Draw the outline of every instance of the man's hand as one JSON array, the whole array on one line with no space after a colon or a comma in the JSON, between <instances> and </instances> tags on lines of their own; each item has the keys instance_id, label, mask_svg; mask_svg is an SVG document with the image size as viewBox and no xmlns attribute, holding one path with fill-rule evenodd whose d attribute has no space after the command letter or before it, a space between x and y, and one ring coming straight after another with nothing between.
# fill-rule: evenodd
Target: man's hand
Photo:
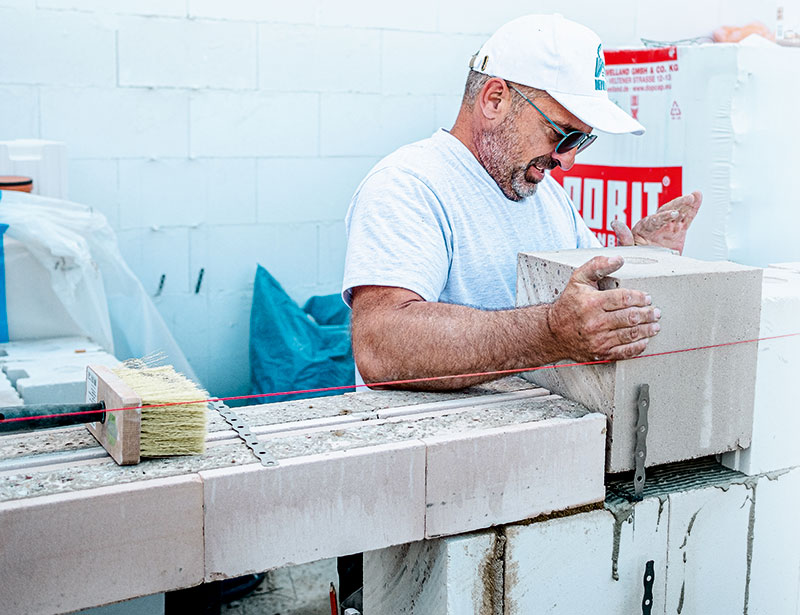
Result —
<instances>
[{"instance_id":1,"label":"man's hand","mask_svg":"<svg viewBox=\"0 0 800 615\"><path fill-rule=\"evenodd\" d=\"M617 219L612 222L612 227L617 237L618 244L623 246L642 245L656 245L672 249L682 253L688 228L696 215L702 201L702 195L698 190L690 194L679 197L665 204L654 214L641 219L631 230L625 223Z\"/></svg>"},{"instance_id":2,"label":"man's hand","mask_svg":"<svg viewBox=\"0 0 800 615\"><path fill-rule=\"evenodd\" d=\"M574 271L566 287L557 300L550 307L547 320L551 333L568 356L577 361L610 360L626 359L636 356L645 350L649 339L659 331L660 310L651 306L651 298L641 291L620 288L600 291L598 285L599 280L619 269L624 261L620 256L610 257L595 257Z\"/></svg>"}]
</instances>

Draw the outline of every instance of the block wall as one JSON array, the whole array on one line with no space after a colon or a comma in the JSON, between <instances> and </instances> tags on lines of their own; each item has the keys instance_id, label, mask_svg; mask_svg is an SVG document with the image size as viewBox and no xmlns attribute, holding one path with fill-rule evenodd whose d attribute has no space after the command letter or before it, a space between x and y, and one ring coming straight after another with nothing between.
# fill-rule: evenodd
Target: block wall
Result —
<instances>
[{"instance_id":1,"label":"block wall","mask_svg":"<svg viewBox=\"0 0 800 615\"><path fill-rule=\"evenodd\" d=\"M159 293L155 302L205 386L216 396L249 392L248 344L250 303L256 263L264 265L299 303L312 295L339 291L345 244L343 218L350 196L363 175L379 158L401 144L426 137L440 127L450 127L457 111L469 57L498 25L523 13L554 10L553 4L537 1L411 0L398 4L356 0L279 2L275 0L0 0L0 140L33 137L66 141L68 147L70 198L102 210L118 233L122 253L152 295ZM600 4L584 0L567 0L557 10L596 29L609 47L636 44L640 37L670 40L705 35L722 23L742 24L757 18L773 26L776 2L716 1L703 3L617 0Z\"/></svg>"}]
</instances>

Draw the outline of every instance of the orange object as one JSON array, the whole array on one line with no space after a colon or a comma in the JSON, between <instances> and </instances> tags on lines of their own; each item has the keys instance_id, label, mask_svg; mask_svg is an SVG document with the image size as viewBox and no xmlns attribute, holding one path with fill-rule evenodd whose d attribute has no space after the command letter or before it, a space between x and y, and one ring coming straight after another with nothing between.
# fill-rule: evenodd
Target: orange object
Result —
<instances>
[{"instance_id":1,"label":"orange object","mask_svg":"<svg viewBox=\"0 0 800 615\"><path fill-rule=\"evenodd\" d=\"M8 190L32 193L33 181L31 178L22 176L0 176L0 190Z\"/></svg>"},{"instance_id":2,"label":"orange object","mask_svg":"<svg viewBox=\"0 0 800 615\"><path fill-rule=\"evenodd\" d=\"M751 34L757 34L769 40L774 41L775 39L774 33L768 29L765 25L756 21L740 27L730 26L724 26L717 29L713 32L713 41L720 42L734 43L739 42Z\"/></svg>"}]
</instances>

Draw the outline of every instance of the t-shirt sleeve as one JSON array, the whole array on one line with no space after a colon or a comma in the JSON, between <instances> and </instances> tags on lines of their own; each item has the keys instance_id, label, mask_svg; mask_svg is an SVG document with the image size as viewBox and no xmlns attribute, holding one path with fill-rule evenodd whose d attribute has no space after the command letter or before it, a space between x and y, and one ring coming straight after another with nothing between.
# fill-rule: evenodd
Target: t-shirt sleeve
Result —
<instances>
[{"instance_id":1,"label":"t-shirt sleeve","mask_svg":"<svg viewBox=\"0 0 800 615\"><path fill-rule=\"evenodd\" d=\"M452 236L440 203L431 189L417 176L396 168L384 168L373 173L364 180L353 198L345 221L348 235L342 295L346 303L351 306L352 288L365 285L395 286L408 289L418 294L426 301L437 301L446 283L451 259Z\"/></svg>"}]
</instances>

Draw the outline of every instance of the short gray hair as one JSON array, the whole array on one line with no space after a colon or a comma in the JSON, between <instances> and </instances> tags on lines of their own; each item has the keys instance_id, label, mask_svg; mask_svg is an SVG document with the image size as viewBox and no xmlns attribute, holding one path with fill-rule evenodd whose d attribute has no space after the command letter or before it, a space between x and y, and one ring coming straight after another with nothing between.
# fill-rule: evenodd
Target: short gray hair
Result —
<instances>
[{"instance_id":1,"label":"short gray hair","mask_svg":"<svg viewBox=\"0 0 800 615\"><path fill-rule=\"evenodd\" d=\"M461 105L472 108L480 92L486 83L492 76L470 69L467 77ZM529 98L545 97L549 95L545 91L508 81L506 82L513 85ZM516 115L521 108L527 103L520 97L514 96L512 99L512 114Z\"/></svg>"}]
</instances>

